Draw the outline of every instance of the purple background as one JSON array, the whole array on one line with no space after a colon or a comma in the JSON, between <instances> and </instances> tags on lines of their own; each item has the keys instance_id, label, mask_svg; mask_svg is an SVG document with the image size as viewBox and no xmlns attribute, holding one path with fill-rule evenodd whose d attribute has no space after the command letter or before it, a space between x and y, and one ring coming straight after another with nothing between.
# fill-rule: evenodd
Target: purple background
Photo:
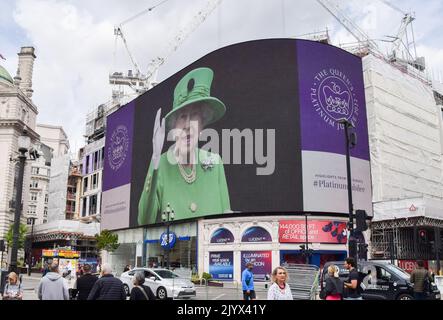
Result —
<instances>
[{"instance_id":1,"label":"purple background","mask_svg":"<svg viewBox=\"0 0 443 320\"><path fill-rule=\"evenodd\" d=\"M254 264L254 267L252 271L254 276L254 280L265 281L265 275L271 275L272 271L272 251L241 251L241 271L243 271L246 267L247 260L246 262L245 256L251 254L264 254L264 253L268 254L268 258L262 257L254 259L247 261ZM264 264L261 266L255 265L257 263Z\"/></svg>"},{"instance_id":2,"label":"purple background","mask_svg":"<svg viewBox=\"0 0 443 320\"><path fill-rule=\"evenodd\" d=\"M327 124L316 111L311 100L311 87L318 87L318 82L313 78L323 69L329 70L331 68L339 69L349 78L353 85L354 89L355 97L358 101L359 110L357 123L355 123L357 136L357 146L351 150L351 156L369 161L369 148L366 109L364 89L362 65L361 59L343 50L329 45L325 45L317 42L303 41L297 41L297 48L299 75L298 73L299 83L300 115L301 141L302 150L330 152L340 154L345 154L345 138L343 129L339 130ZM313 85L317 82L317 86Z\"/></svg>"},{"instance_id":3,"label":"purple background","mask_svg":"<svg viewBox=\"0 0 443 320\"><path fill-rule=\"evenodd\" d=\"M212 234L211 238L210 243L230 243L234 242L234 237L231 231L225 228L219 228Z\"/></svg>"},{"instance_id":4,"label":"purple background","mask_svg":"<svg viewBox=\"0 0 443 320\"><path fill-rule=\"evenodd\" d=\"M103 191L104 191L130 183L132 178L131 176L132 162L133 133L134 113L135 102L132 101L107 117L106 134L104 161L103 186ZM129 142L126 157L123 163L116 172L109 165L107 157L110 144L109 142L113 132L119 125L125 125L128 131Z\"/></svg>"},{"instance_id":5,"label":"purple background","mask_svg":"<svg viewBox=\"0 0 443 320\"><path fill-rule=\"evenodd\" d=\"M272 238L268 231L261 227L250 227L243 233L242 238L242 242L268 242L272 241ZM257 241L255 238L259 238L262 240Z\"/></svg>"},{"instance_id":6,"label":"purple background","mask_svg":"<svg viewBox=\"0 0 443 320\"><path fill-rule=\"evenodd\" d=\"M233 264L234 264L233 253L232 251L229 251L225 252L210 252L209 255L209 272L212 276L214 279L232 281L233 279L233 273L234 269ZM214 265L215 261L218 261L218 259L214 259L213 255L217 255L219 254L220 255L220 259L228 259L229 261L229 265L227 266L216 266Z\"/></svg>"}]
</instances>

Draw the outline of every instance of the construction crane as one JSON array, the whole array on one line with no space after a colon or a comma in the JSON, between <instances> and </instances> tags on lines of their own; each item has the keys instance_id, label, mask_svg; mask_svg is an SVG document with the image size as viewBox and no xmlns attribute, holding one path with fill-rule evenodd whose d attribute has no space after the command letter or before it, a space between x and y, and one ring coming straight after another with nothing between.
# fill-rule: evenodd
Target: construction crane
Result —
<instances>
[{"instance_id":1,"label":"construction crane","mask_svg":"<svg viewBox=\"0 0 443 320\"><path fill-rule=\"evenodd\" d=\"M122 31L122 26L127 23L150 11L169 0L165 0L150 8L146 9L121 23L117 28L116 26L114 33L122 38L132 63L135 69L135 74L130 70L127 75L117 72L112 73L109 78L111 84L124 85L129 85L138 95L152 88L155 83L158 71L160 67L179 47L187 38L190 34L198 28L217 7L221 4L222 0L211 0L207 1L202 9L198 11L191 21L185 28L181 29L169 44L163 54L151 60L148 66L146 73L142 73L135 59L131 53L128 47Z\"/></svg>"},{"instance_id":2,"label":"construction crane","mask_svg":"<svg viewBox=\"0 0 443 320\"><path fill-rule=\"evenodd\" d=\"M351 35L360 43L364 44L368 46L370 50L377 52L381 54L380 50L376 42L370 38L367 34L342 11L338 5L329 0L317 0L317 2L331 14Z\"/></svg>"},{"instance_id":3,"label":"construction crane","mask_svg":"<svg viewBox=\"0 0 443 320\"><path fill-rule=\"evenodd\" d=\"M383 3L396 11L400 12L403 16L399 29L396 36L387 36L393 39L392 44L391 52L388 58L393 61L396 61L400 59L400 46L403 45L406 54L405 61L420 70L423 71L425 68L424 58L417 56L415 41L415 37L412 23L415 19L415 15L413 13L409 13L405 12L393 4L386 0L379 0ZM413 37L410 42L409 36ZM410 31L408 31L408 27L410 27Z\"/></svg>"},{"instance_id":4,"label":"construction crane","mask_svg":"<svg viewBox=\"0 0 443 320\"><path fill-rule=\"evenodd\" d=\"M120 72L114 72L109 75L110 84L115 85L126 85L132 88L136 92L141 91L139 90L145 86L144 79L145 77L142 73L138 64L130 50L125 36L123 30L123 26L130 22L147 13L151 12L151 11L169 1L170 0L164 0L148 8L125 20L118 25L114 27L115 42L114 55L114 64L115 62L115 58L117 43L118 38L121 38L128 54L134 69L135 73L131 70L129 70L127 76ZM118 94L118 92L113 91L113 96Z\"/></svg>"}]
</instances>

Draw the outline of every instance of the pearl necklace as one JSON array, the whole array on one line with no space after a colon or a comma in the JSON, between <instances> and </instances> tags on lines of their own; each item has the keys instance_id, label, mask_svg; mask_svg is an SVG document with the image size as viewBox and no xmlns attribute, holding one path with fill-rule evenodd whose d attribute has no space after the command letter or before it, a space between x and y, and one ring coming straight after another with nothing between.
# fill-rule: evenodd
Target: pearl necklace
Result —
<instances>
[{"instance_id":1,"label":"pearl necklace","mask_svg":"<svg viewBox=\"0 0 443 320\"><path fill-rule=\"evenodd\" d=\"M192 166L192 168L190 174L188 174L183 166L179 163L178 162L178 166L180 173L184 179L188 184L192 184L196 179L196 167L195 162Z\"/></svg>"}]
</instances>

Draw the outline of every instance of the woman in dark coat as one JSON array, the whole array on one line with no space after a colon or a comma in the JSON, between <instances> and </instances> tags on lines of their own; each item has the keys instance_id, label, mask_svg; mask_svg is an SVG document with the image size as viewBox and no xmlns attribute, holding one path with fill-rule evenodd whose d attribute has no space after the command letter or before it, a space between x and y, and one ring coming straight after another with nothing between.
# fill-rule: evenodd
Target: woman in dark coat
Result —
<instances>
[{"instance_id":1,"label":"woman in dark coat","mask_svg":"<svg viewBox=\"0 0 443 320\"><path fill-rule=\"evenodd\" d=\"M328 267L328 278L327 276L325 287L323 288L322 297L320 298L327 300L342 300L343 298L343 283L341 279L340 281L339 274L339 269L336 265L332 265Z\"/></svg>"}]
</instances>

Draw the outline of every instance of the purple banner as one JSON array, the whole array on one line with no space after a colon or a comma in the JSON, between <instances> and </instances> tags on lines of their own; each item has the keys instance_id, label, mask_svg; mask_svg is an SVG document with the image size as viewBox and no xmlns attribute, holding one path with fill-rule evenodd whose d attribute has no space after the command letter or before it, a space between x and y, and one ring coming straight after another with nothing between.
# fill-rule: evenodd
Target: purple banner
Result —
<instances>
[{"instance_id":1,"label":"purple banner","mask_svg":"<svg viewBox=\"0 0 443 320\"><path fill-rule=\"evenodd\" d=\"M233 251L227 252L209 252L209 272L213 279L221 280L225 280L232 281L233 279L233 266L234 262L233 255Z\"/></svg>"},{"instance_id":2,"label":"purple banner","mask_svg":"<svg viewBox=\"0 0 443 320\"><path fill-rule=\"evenodd\" d=\"M241 254L241 270L243 271L246 267L246 263L252 263L254 267L252 271L254 276L254 280L261 281L266 281L266 275L270 276L272 272L272 251L242 251Z\"/></svg>"},{"instance_id":3,"label":"purple banner","mask_svg":"<svg viewBox=\"0 0 443 320\"><path fill-rule=\"evenodd\" d=\"M250 227L243 233L242 238L242 242L271 242L272 238L268 231L261 227Z\"/></svg>"},{"instance_id":4,"label":"purple banner","mask_svg":"<svg viewBox=\"0 0 443 320\"><path fill-rule=\"evenodd\" d=\"M234 237L232 233L232 232L225 228L219 228L212 234L211 238L210 243L230 243L234 242Z\"/></svg>"},{"instance_id":5,"label":"purple banner","mask_svg":"<svg viewBox=\"0 0 443 320\"><path fill-rule=\"evenodd\" d=\"M297 48L299 74L300 106L300 119L302 150L327 152L339 154L345 154L344 127L337 121L344 118L353 123L356 129L358 143L356 147L351 150L351 156L365 160L369 160L369 148L365 98L362 67L361 59L339 48L310 41L297 41Z\"/></svg>"},{"instance_id":6,"label":"purple banner","mask_svg":"<svg viewBox=\"0 0 443 320\"><path fill-rule=\"evenodd\" d=\"M103 192L104 191L127 184L131 182L132 153L133 139L134 108L136 103L131 102L107 117L107 124L104 161Z\"/></svg>"}]
</instances>

